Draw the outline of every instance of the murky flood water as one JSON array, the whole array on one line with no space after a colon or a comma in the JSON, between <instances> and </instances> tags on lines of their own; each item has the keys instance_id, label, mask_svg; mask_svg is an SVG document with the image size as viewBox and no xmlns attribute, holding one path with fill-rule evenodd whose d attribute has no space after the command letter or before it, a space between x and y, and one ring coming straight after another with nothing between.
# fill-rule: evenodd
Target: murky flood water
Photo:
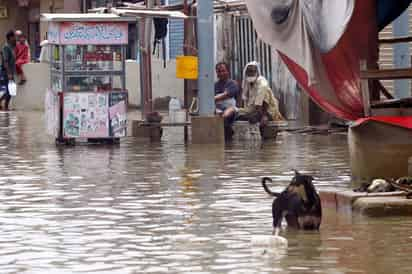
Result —
<instances>
[{"instance_id":1,"label":"murky flood water","mask_svg":"<svg viewBox=\"0 0 412 274\"><path fill-rule=\"evenodd\" d=\"M261 144L238 143L224 147L214 146L185 146L179 130L167 130L162 144L152 144L127 138L118 146L83 146L56 148L52 139L45 136L41 113L0 113L0 273L403 273L412 273L412 218L369 219L340 216L326 210L320 233L283 231L282 235L289 239L288 249L266 249L250 244L255 235L271 235L271 200L263 191L258 177L271 176L276 182L275 188L281 189L291 177L293 168L313 174L318 188L350 188L346 135L321 136L317 135L281 135L276 142Z\"/></svg>"}]
</instances>

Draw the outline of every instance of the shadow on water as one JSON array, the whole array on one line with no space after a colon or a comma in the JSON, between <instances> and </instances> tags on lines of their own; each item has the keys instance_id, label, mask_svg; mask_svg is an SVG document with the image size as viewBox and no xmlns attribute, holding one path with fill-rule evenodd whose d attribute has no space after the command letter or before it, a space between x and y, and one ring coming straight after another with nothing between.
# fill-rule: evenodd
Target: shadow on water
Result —
<instances>
[{"instance_id":1,"label":"shadow on water","mask_svg":"<svg viewBox=\"0 0 412 274\"><path fill-rule=\"evenodd\" d=\"M92 146L56 147L52 139L45 136L42 113L0 112L0 273L272 273L412 273L409 257L412 252L412 221L402 218L364 219L340 215L326 210L320 233L285 230L281 234L289 240L289 249L255 253L250 240L255 235L271 235L271 198L265 194L260 184L260 178L267 175L274 179L273 188L281 190L292 177L294 168L314 175L318 189L347 189L350 184L346 138L344 134L321 136L281 134L275 142L259 143L234 143L224 146L209 146L185 145L182 134L167 130L163 142L157 144L126 138L117 146Z\"/></svg>"}]
</instances>

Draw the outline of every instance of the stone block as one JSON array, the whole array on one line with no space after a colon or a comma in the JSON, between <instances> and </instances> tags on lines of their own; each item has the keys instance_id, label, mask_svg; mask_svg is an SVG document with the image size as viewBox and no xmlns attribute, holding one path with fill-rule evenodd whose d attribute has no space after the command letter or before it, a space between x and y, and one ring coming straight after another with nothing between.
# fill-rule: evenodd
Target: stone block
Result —
<instances>
[{"instance_id":1,"label":"stone block","mask_svg":"<svg viewBox=\"0 0 412 274\"><path fill-rule=\"evenodd\" d=\"M142 125L142 121L132 121L132 135L133 137L150 139L152 141L159 141L161 140L162 132L162 128L159 126L148 126Z\"/></svg>"},{"instance_id":2,"label":"stone block","mask_svg":"<svg viewBox=\"0 0 412 274\"><path fill-rule=\"evenodd\" d=\"M191 121L192 127L192 143L197 144L222 144L225 142L224 135L224 122L222 117L218 116L198 116L196 117L192 117Z\"/></svg>"},{"instance_id":3,"label":"stone block","mask_svg":"<svg viewBox=\"0 0 412 274\"><path fill-rule=\"evenodd\" d=\"M348 140L350 156L350 162L353 179L357 181L370 180L376 178L390 179L402 177L408 175L408 160L412 155L412 130L404 128L371 121L362 125L349 128Z\"/></svg>"}]
</instances>

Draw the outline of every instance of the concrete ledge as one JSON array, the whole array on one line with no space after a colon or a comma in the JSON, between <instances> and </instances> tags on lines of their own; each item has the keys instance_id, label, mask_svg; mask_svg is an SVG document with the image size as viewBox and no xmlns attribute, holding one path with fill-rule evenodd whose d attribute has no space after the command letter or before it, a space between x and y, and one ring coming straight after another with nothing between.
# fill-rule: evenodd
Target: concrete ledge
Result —
<instances>
[{"instance_id":1,"label":"concrete ledge","mask_svg":"<svg viewBox=\"0 0 412 274\"><path fill-rule=\"evenodd\" d=\"M353 213L357 213L362 215L374 217L377 216L395 216L412 215L412 199L406 199L403 192L375 193L364 193L349 191L321 191L320 195L322 202L322 206L326 208L330 208L342 213L352 214Z\"/></svg>"},{"instance_id":2,"label":"concrete ledge","mask_svg":"<svg viewBox=\"0 0 412 274\"><path fill-rule=\"evenodd\" d=\"M412 199L406 199L405 196L398 196L394 197L374 197L360 198L355 201L353 205L353 211L359 213L363 215L372 217L393 216L412 216Z\"/></svg>"},{"instance_id":3,"label":"concrete ledge","mask_svg":"<svg viewBox=\"0 0 412 274\"><path fill-rule=\"evenodd\" d=\"M192 123L192 143L197 144L224 144L225 141L224 136L224 122L222 117L218 116L210 116L204 117L201 116L197 117L192 117L191 121Z\"/></svg>"}]
</instances>

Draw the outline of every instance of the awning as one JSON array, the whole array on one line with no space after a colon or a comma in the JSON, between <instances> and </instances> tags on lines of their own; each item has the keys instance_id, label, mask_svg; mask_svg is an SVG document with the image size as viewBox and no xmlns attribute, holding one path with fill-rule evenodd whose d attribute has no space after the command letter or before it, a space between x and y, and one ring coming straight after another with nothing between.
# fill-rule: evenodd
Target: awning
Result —
<instances>
[{"instance_id":1,"label":"awning","mask_svg":"<svg viewBox=\"0 0 412 274\"><path fill-rule=\"evenodd\" d=\"M138 9L116 8L111 8L111 12L115 14L124 17L122 16L130 17L134 16L135 17L147 17L164 18L185 19L189 17L182 12L180 11L155 10L153 9Z\"/></svg>"},{"instance_id":2,"label":"awning","mask_svg":"<svg viewBox=\"0 0 412 274\"><path fill-rule=\"evenodd\" d=\"M42 13L40 20L46 22L65 22L69 21L78 22L106 22L115 21L122 22L135 21L135 19L131 18L122 17L115 14L93 13Z\"/></svg>"}]
</instances>

